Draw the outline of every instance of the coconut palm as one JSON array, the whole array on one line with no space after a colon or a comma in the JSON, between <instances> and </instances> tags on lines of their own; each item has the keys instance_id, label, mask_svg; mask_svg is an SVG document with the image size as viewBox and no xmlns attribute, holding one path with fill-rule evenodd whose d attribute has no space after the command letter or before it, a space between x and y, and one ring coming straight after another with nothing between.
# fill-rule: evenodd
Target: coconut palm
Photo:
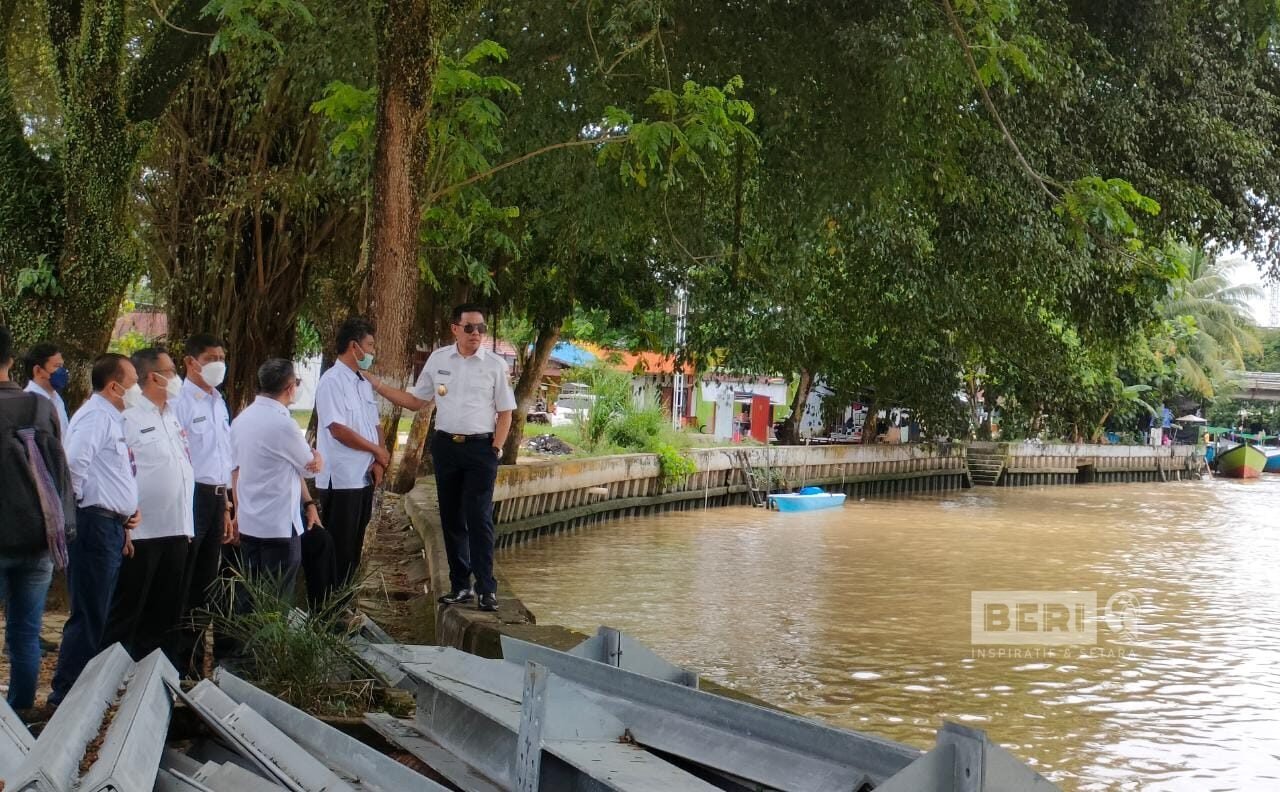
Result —
<instances>
[{"instance_id":1,"label":"coconut palm","mask_svg":"<svg viewBox=\"0 0 1280 792\"><path fill-rule=\"evenodd\" d=\"M1244 367L1244 356L1261 353L1261 345L1251 316L1249 302L1262 297L1261 289L1251 285L1232 285L1228 275L1237 262L1218 261L1199 246L1180 243L1170 247L1168 254L1180 261L1185 275L1175 282L1161 308L1162 315L1169 323L1176 341L1174 357L1177 370L1188 390L1202 398L1211 398L1230 386Z\"/></svg>"}]
</instances>

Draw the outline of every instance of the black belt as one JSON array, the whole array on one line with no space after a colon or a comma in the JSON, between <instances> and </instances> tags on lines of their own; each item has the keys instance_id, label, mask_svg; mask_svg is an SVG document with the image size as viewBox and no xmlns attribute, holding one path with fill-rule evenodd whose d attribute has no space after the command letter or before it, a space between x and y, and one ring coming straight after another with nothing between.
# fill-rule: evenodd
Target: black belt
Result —
<instances>
[{"instance_id":1,"label":"black belt","mask_svg":"<svg viewBox=\"0 0 1280 792\"><path fill-rule=\"evenodd\" d=\"M195 486L198 491L218 496L226 496L229 488L224 485L214 485L197 482Z\"/></svg>"},{"instance_id":2,"label":"black belt","mask_svg":"<svg viewBox=\"0 0 1280 792\"><path fill-rule=\"evenodd\" d=\"M494 436L493 432L478 434L456 434L438 430L436 433L439 438L448 440L455 443L478 442L491 442Z\"/></svg>"},{"instance_id":3,"label":"black belt","mask_svg":"<svg viewBox=\"0 0 1280 792\"><path fill-rule=\"evenodd\" d=\"M79 506L80 510L93 515L117 521L123 524L129 520L129 517L115 512L99 506Z\"/></svg>"}]
</instances>

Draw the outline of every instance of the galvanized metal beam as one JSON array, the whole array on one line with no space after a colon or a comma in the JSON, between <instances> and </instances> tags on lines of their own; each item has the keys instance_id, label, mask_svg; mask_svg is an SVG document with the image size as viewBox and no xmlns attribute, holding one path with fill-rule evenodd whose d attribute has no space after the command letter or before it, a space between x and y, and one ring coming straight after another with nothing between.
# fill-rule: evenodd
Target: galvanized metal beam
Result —
<instances>
[{"instance_id":1,"label":"galvanized metal beam","mask_svg":"<svg viewBox=\"0 0 1280 792\"><path fill-rule=\"evenodd\" d=\"M527 670L506 661L486 660L445 648L416 650L421 662L403 666L417 688L418 711L416 725L427 737L455 754L497 786L504 789L697 790L703 792L716 789L626 740L626 724L588 700L581 690L535 666Z\"/></svg>"},{"instance_id":2,"label":"galvanized metal beam","mask_svg":"<svg viewBox=\"0 0 1280 792\"><path fill-rule=\"evenodd\" d=\"M663 790L667 792L718 792L717 788L677 768L630 742L625 724L586 699L575 686L557 677L535 663L529 663L526 669L515 768L515 789L519 792L568 789L631 790Z\"/></svg>"},{"instance_id":3,"label":"galvanized metal beam","mask_svg":"<svg viewBox=\"0 0 1280 792\"><path fill-rule=\"evenodd\" d=\"M411 789L423 792L446 792L445 788L351 737L272 696L220 668L214 673L214 682L231 699L250 708L281 732L341 776L357 781L359 789L375 792L398 792Z\"/></svg>"},{"instance_id":4,"label":"galvanized metal beam","mask_svg":"<svg viewBox=\"0 0 1280 792\"><path fill-rule=\"evenodd\" d=\"M1032 770L1002 747L991 742L985 732L956 724L946 722L939 731L936 747L875 789L879 792L1058 792L1058 787Z\"/></svg>"},{"instance_id":5,"label":"galvanized metal beam","mask_svg":"<svg viewBox=\"0 0 1280 792\"><path fill-rule=\"evenodd\" d=\"M237 703L209 680L204 680L190 692L189 698L207 714L211 714L232 737L237 748L253 755L273 779L285 787L303 792L356 792L353 788L325 765L247 705Z\"/></svg>"},{"instance_id":6,"label":"galvanized metal beam","mask_svg":"<svg viewBox=\"0 0 1280 792\"><path fill-rule=\"evenodd\" d=\"M413 720L399 719L387 713L366 713L365 722L386 740L413 755L464 792L502 792L503 788L495 784L469 765L460 757L442 747L421 731Z\"/></svg>"},{"instance_id":7,"label":"galvanized metal beam","mask_svg":"<svg viewBox=\"0 0 1280 792\"><path fill-rule=\"evenodd\" d=\"M4 778L6 769L17 767L35 742L27 728L10 707L3 697L0 697L0 779Z\"/></svg>"},{"instance_id":8,"label":"galvanized metal beam","mask_svg":"<svg viewBox=\"0 0 1280 792\"><path fill-rule=\"evenodd\" d=\"M118 643L101 652L88 663L80 677L20 764L4 776L7 792L70 792L78 779L80 762L91 742L99 737L104 716L119 697L120 687L135 666L128 654Z\"/></svg>"},{"instance_id":9,"label":"galvanized metal beam","mask_svg":"<svg viewBox=\"0 0 1280 792\"><path fill-rule=\"evenodd\" d=\"M917 749L870 735L831 727L806 719L725 698L528 643L518 649L531 661L535 661L587 691L588 698L625 723L636 741L645 746L760 785L783 790L856 789L868 782L877 783L902 770L921 755ZM413 674L417 666L405 665L405 670Z\"/></svg>"},{"instance_id":10,"label":"galvanized metal beam","mask_svg":"<svg viewBox=\"0 0 1280 792\"><path fill-rule=\"evenodd\" d=\"M654 678L696 689L698 685L697 674L667 661L644 645L618 630L605 626L600 626L596 634L569 650L568 654L599 662ZM523 648L532 644L501 635L501 641L504 659L522 665L529 659Z\"/></svg>"},{"instance_id":11,"label":"galvanized metal beam","mask_svg":"<svg viewBox=\"0 0 1280 792\"><path fill-rule=\"evenodd\" d=\"M124 683L128 685L98 753L98 758L76 788L84 792L143 790L153 787L164 748L174 701L167 688L166 681L176 683L179 677L178 672L159 649L134 666L131 677Z\"/></svg>"}]
</instances>

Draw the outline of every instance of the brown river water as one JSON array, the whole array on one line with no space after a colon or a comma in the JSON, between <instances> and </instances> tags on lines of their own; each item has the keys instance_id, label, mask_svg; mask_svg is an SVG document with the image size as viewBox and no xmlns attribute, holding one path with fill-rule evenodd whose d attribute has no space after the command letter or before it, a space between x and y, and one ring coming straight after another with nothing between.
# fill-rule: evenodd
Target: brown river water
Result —
<instances>
[{"instance_id":1,"label":"brown river water","mask_svg":"<svg viewBox=\"0 0 1280 792\"><path fill-rule=\"evenodd\" d=\"M927 748L943 719L980 728L1066 790L1280 790L1280 476L1262 480L970 490L950 494L848 502L841 510L786 515L738 506L627 519L545 538L499 552L498 568L540 621L591 632L601 623L624 630L668 659L791 711ZM1096 643L1067 646L974 644L970 619L973 592L1093 592L1099 605ZM1137 607L1106 609L1114 594Z\"/></svg>"}]
</instances>

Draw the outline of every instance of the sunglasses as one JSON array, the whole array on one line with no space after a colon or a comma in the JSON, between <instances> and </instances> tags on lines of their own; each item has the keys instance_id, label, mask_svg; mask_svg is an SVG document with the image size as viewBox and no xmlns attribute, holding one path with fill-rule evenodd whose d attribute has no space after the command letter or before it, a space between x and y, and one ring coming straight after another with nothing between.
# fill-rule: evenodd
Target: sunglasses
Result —
<instances>
[{"instance_id":1,"label":"sunglasses","mask_svg":"<svg viewBox=\"0 0 1280 792\"><path fill-rule=\"evenodd\" d=\"M455 326L461 327L465 334L478 333L482 335L487 333L488 328L485 322L473 324L472 323L462 324L455 324Z\"/></svg>"}]
</instances>

